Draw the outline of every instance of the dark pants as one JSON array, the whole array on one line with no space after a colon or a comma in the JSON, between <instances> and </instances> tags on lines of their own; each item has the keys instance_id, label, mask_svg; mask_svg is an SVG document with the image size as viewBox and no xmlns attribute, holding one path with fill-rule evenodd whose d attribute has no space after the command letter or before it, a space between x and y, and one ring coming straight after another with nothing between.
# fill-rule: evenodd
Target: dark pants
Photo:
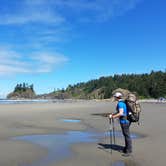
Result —
<instances>
[{"instance_id":1,"label":"dark pants","mask_svg":"<svg viewBox=\"0 0 166 166\"><path fill-rule=\"evenodd\" d=\"M127 153L131 153L132 151L132 140L131 139L129 127L130 127L130 123L124 124L121 123L121 125L120 123L122 131L125 141L125 147L124 151Z\"/></svg>"}]
</instances>

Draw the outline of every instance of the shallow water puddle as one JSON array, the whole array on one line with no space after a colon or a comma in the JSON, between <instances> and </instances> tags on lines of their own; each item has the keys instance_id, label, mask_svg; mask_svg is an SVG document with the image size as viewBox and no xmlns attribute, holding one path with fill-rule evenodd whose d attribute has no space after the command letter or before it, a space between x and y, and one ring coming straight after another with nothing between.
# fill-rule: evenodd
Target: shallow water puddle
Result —
<instances>
[{"instance_id":1,"label":"shallow water puddle","mask_svg":"<svg viewBox=\"0 0 166 166\"><path fill-rule=\"evenodd\" d=\"M59 121L70 123L80 123L82 121L78 119L62 119Z\"/></svg>"},{"instance_id":2,"label":"shallow water puddle","mask_svg":"<svg viewBox=\"0 0 166 166\"><path fill-rule=\"evenodd\" d=\"M84 132L78 131L70 131L63 134L59 134L39 135L33 135L21 136L13 138L15 140L27 141L41 146L48 149L48 155L41 159L40 161L34 162L34 164L28 165L21 165L24 166L46 166L54 162L56 162L62 160L67 157L69 157L74 154L72 152L70 149L71 145L77 143L88 143L95 142L99 141L100 138L104 138L105 134L105 133L87 132L89 131ZM116 131L115 134L116 137L123 137L122 133L120 131ZM140 138L141 136L132 133L131 136L133 139ZM119 162L114 164L120 164L118 165L113 165L116 166L132 166L130 165L124 165L123 163ZM108 133L108 132L106 133L107 135Z\"/></svg>"},{"instance_id":3,"label":"shallow water puddle","mask_svg":"<svg viewBox=\"0 0 166 166\"><path fill-rule=\"evenodd\" d=\"M126 166L124 162L120 161L118 161L112 164L114 165L111 166Z\"/></svg>"},{"instance_id":4,"label":"shallow water puddle","mask_svg":"<svg viewBox=\"0 0 166 166\"><path fill-rule=\"evenodd\" d=\"M56 162L72 155L72 153L70 149L71 144L78 143L84 143L93 142L97 142L97 136L99 139L99 135L95 133L86 132L74 131L70 131L63 134L59 134L41 135L36 135L22 136L14 138L14 140L21 140L26 141L37 144L48 149L48 155L39 161L34 163L35 164L27 165L22 165L25 166L48 166L46 165L53 163L51 162Z\"/></svg>"},{"instance_id":5,"label":"shallow water puddle","mask_svg":"<svg viewBox=\"0 0 166 166\"><path fill-rule=\"evenodd\" d=\"M136 166L136 163L134 161L130 160L125 160L127 161L117 161L112 164L112 166Z\"/></svg>"}]
</instances>

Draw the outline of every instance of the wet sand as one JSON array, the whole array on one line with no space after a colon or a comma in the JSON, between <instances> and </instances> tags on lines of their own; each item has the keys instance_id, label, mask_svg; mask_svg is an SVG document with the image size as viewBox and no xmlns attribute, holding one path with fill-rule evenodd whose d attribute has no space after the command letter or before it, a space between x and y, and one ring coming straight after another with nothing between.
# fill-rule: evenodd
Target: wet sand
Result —
<instances>
[{"instance_id":1,"label":"wet sand","mask_svg":"<svg viewBox=\"0 0 166 166\"><path fill-rule=\"evenodd\" d=\"M12 139L18 136L31 135L54 134L62 134L68 131L86 131L104 133L102 137L99 137L96 141L87 143L80 143L72 144L70 148L72 153L72 155L59 161L48 163L48 166L81 166L85 165L90 166L99 166L103 165L108 166L141 166L148 166L165 165L166 144L165 146L166 134L165 130L166 122L165 118L166 116L166 104L144 103L141 104L142 108L141 121L140 127L135 124L131 125L131 131L144 137L133 140L133 152L132 156L126 158L118 151L123 145L124 143L122 138L116 138L116 146L112 146L112 154L110 154L109 135L109 126L108 119L100 114L104 113L113 112L115 109L115 104L108 101L101 102L91 101L79 101L81 102L53 103L20 104L0 105L0 165L7 166L27 166L35 162L40 160L48 154L48 149L32 143L20 140ZM80 120L79 123L68 123L60 119L73 119ZM118 122L116 122L116 131L120 130Z\"/></svg>"}]
</instances>

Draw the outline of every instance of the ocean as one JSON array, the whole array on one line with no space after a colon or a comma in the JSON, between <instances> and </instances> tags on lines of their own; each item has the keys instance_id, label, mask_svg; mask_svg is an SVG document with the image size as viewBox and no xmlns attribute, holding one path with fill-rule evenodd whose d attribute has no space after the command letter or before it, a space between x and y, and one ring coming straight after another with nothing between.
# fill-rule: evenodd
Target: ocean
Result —
<instances>
[{"instance_id":1,"label":"ocean","mask_svg":"<svg viewBox=\"0 0 166 166\"><path fill-rule=\"evenodd\" d=\"M0 99L0 104L20 104L33 103L41 103L50 102L50 100L36 99L31 99L33 100L27 99L29 100L25 99L27 100L12 100L4 99Z\"/></svg>"}]
</instances>

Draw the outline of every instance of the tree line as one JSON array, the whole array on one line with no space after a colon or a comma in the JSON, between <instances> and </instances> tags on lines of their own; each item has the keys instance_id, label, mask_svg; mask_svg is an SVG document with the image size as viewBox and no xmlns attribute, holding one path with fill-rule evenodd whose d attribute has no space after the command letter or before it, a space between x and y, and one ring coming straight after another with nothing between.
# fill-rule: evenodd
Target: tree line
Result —
<instances>
[{"instance_id":1,"label":"tree line","mask_svg":"<svg viewBox=\"0 0 166 166\"><path fill-rule=\"evenodd\" d=\"M63 88L63 92L70 94L70 96L78 98L87 98L85 99L94 98L98 98L103 99L110 98L112 95L113 90L117 89L118 88L128 89L129 91L136 92L139 96L141 98L153 98L166 97L166 71L151 71L150 75L149 73L141 74L125 74L119 75L115 74L114 76L102 77L98 79L91 80L85 83L86 82L79 83L74 85L70 85L64 90Z\"/></svg>"},{"instance_id":2,"label":"tree line","mask_svg":"<svg viewBox=\"0 0 166 166\"><path fill-rule=\"evenodd\" d=\"M151 73L139 74L120 74L122 75L115 74L114 76L102 77L85 82L78 83L74 85L70 85L65 89L59 89L47 94L43 94L43 96L50 98L63 98L61 99L67 98L88 99L106 99L112 97L112 93L115 89L119 88L126 89L130 91L135 92L138 94L139 98L157 98L162 97L166 98L166 71L151 71ZM12 92L9 96L10 97L21 95L28 98L29 96L32 97L36 96L34 91L34 87L33 84L30 85L26 83L21 83L23 84L17 84L14 89L13 94Z\"/></svg>"},{"instance_id":3,"label":"tree line","mask_svg":"<svg viewBox=\"0 0 166 166\"><path fill-rule=\"evenodd\" d=\"M14 92L24 92L28 90L32 90L30 91L34 92L34 85L33 84L29 85L27 84L29 83L19 83L21 84L17 84L14 89Z\"/></svg>"}]
</instances>

